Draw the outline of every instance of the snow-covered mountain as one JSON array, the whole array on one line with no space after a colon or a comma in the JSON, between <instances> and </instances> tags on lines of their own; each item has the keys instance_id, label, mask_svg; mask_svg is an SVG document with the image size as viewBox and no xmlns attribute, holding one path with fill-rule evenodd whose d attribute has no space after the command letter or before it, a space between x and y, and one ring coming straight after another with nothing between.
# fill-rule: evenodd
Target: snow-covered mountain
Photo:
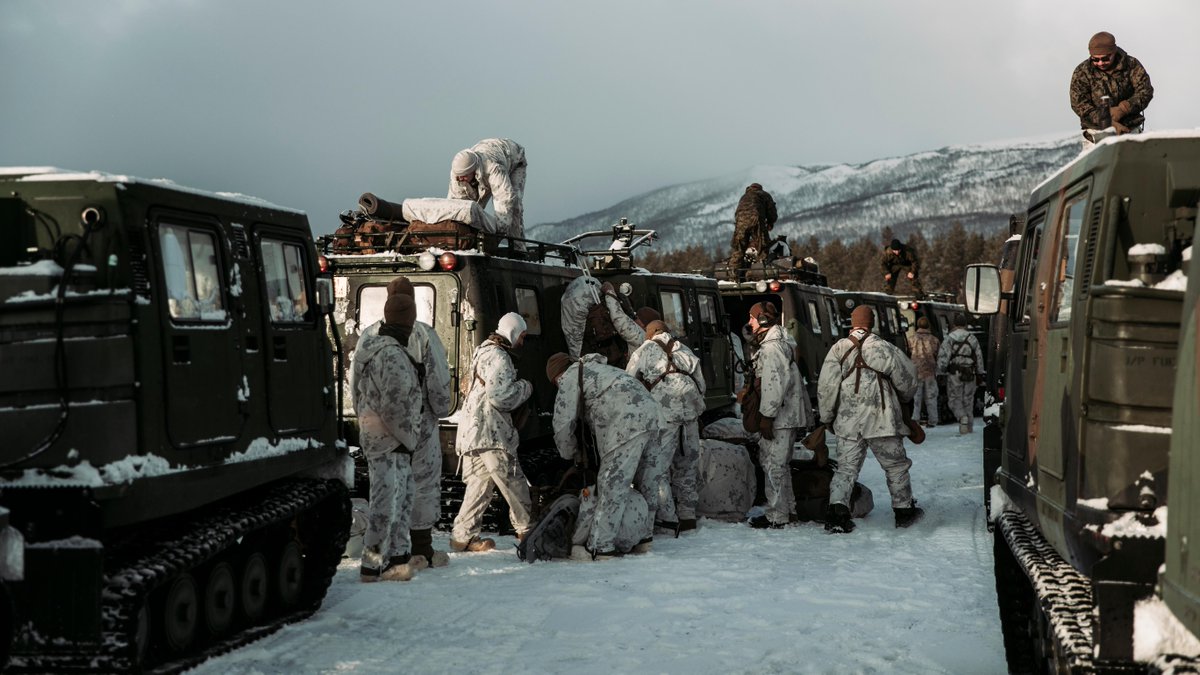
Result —
<instances>
[{"instance_id":1,"label":"snow-covered mountain","mask_svg":"<svg viewBox=\"0 0 1200 675\"><path fill-rule=\"evenodd\" d=\"M994 234L1007 227L1009 213L1023 209L1033 188L1079 153L1079 139L1072 136L949 147L902 157L881 159L858 165L762 166L715 178L657 189L615 204L609 208L557 222L539 224L529 228L534 239L557 242L584 230L606 230L623 216L640 228L656 229L660 234L659 251L670 251L698 244L710 249L727 246L732 234L734 209L748 183L757 182L773 195L779 211L775 232L801 241L814 234L823 242L837 238L851 240L889 226L901 237L917 229L929 235L959 220L968 230Z\"/></svg>"}]
</instances>

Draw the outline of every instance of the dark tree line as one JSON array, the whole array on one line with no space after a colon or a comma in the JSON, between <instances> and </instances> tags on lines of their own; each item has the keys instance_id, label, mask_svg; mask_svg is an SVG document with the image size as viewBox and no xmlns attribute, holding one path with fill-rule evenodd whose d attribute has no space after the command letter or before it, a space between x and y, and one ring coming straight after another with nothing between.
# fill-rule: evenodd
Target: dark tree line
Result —
<instances>
[{"instance_id":1,"label":"dark tree line","mask_svg":"<svg viewBox=\"0 0 1200 675\"><path fill-rule=\"evenodd\" d=\"M949 229L928 238L919 232L909 237L904 243L916 250L920 260L922 281L926 292L941 292L959 294L964 266L975 263L997 263L1002 245L1008 236L1007 223L997 225L995 234L968 233L961 223L956 222ZM793 255L801 258L811 256L818 262L821 272L827 276L830 287L848 290L883 291L883 279L879 263L883 248L895 237L889 227L850 242L835 239L823 244L814 236L805 241L789 240ZM637 265L653 271L684 273L710 273L728 258L729 251L724 248L715 249L694 245L681 250L662 252L652 249L639 251L635 259ZM906 279L897 285L897 293L906 294L910 292Z\"/></svg>"}]
</instances>

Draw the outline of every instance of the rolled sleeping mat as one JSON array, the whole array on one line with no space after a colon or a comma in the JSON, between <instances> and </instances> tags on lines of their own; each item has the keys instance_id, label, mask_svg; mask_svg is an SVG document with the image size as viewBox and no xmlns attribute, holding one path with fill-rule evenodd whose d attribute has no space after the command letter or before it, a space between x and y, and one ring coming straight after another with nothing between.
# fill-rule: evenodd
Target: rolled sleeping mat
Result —
<instances>
[{"instance_id":1,"label":"rolled sleeping mat","mask_svg":"<svg viewBox=\"0 0 1200 675\"><path fill-rule=\"evenodd\" d=\"M401 204L390 202L382 199L373 194L374 193L363 193L359 200L359 204L366 215L375 220L398 221L402 221L403 219Z\"/></svg>"}]
</instances>

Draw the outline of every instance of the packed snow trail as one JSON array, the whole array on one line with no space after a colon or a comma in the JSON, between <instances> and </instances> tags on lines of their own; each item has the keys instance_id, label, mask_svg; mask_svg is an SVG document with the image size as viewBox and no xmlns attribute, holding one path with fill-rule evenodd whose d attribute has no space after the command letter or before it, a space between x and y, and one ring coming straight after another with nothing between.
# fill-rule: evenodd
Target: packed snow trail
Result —
<instances>
[{"instance_id":1,"label":"packed snow trail","mask_svg":"<svg viewBox=\"0 0 1200 675\"><path fill-rule=\"evenodd\" d=\"M852 534L830 535L817 523L796 524L783 530L752 530L749 526L702 520L698 531L677 539L657 536L652 553L599 562L521 562L515 557L513 537L498 537L495 552L451 555L450 567L420 571L412 582L360 584L357 561L344 560L322 607L312 618L198 667L193 673L397 672L550 673L1002 673L1006 671L993 579L991 545L982 504L981 433L958 437L956 424L932 428L923 446L909 446L914 494L927 515L910 529L895 529L882 469L869 454L859 480L872 489L876 506ZM435 547L447 548L447 533L435 533Z\"/></svg>"}]
</instances>

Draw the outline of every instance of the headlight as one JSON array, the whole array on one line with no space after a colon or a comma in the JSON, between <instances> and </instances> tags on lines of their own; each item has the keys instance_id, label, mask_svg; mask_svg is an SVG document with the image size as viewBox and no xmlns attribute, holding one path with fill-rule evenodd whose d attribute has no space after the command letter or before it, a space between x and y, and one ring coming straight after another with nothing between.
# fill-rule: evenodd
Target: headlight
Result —
<instances>
[{"instance_id":1,"label":"headlight","mask_svg":"<svg viewBox=\"0 0 1200 675\"><path fill-rule=\"evenodd\" d=\"M429 271L435 268L437 260L435 256L430 251L425 251L418 257L418 265L422 270Z\"/></svg>"}]
</instances>

